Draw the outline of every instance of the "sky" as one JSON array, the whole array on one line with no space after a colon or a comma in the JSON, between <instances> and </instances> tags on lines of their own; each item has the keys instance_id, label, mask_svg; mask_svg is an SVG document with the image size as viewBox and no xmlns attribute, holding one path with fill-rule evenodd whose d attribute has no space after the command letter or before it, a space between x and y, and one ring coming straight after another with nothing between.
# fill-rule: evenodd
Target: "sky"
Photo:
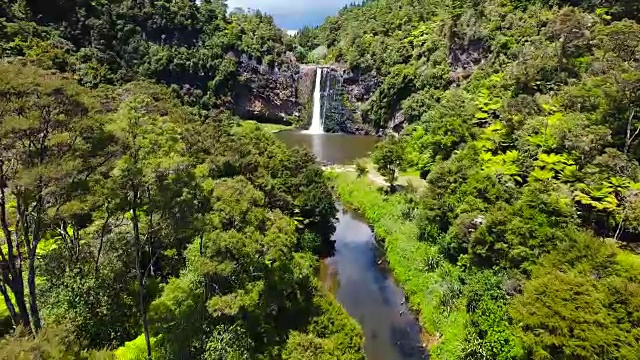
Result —
<instances>
[{"instance_id":1,"label":"sky","mask_svg":"<svg viewBox=\"0 0 640 360\"><path fill-rule=\"evenodd\" d=\"M335 15L344 5L354 2L354 0L227 0L228 8L232 9L237 7L253 9L258 9L269 14L273 15L277 25L286 30L296 30L306 25L311 26L320 25L327 16Z\"/></svg>"}]
</instances>

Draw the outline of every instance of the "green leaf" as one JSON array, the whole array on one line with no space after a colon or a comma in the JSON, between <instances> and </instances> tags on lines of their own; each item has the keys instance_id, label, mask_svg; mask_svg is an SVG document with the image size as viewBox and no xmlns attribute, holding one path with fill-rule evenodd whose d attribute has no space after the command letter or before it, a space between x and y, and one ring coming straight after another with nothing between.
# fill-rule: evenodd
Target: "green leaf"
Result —
<instances>
[{"instance_id":1,"label":"green leaf","mask_svg":"<svg viewBox=\"0 0 640 360\"><path fill-rule=\"evenodd\" d=\"M547 181L554 177L554 172L550 170L537 168L535 170L531 172L530 177L534 179L534 180L543 181Z\"/></svg>"},{"instance_id":2,"label":"green leaf","mask_svg":"<svg viewBox=\"0 0 640 360\"><path fill-rule=\"evenodd\" d=\"M475 117L478 119L483 120L489 118L489 115L487 113L481 112L479 112L475 114Z\"/></svg>"}]
</instances>

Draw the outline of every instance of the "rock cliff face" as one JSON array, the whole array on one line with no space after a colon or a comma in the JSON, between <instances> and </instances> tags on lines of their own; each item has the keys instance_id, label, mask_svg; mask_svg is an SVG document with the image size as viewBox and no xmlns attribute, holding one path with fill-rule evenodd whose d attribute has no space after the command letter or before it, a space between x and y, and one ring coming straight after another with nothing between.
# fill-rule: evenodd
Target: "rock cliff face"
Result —
<instances>
[{"instance_id":1,"label":"rock cliff face","mask_svg":"<svg viewBox=\"0 0 640 360\"><path fill-rule=\"evenodd\" d=\"M275 67L269 67L245 56L238 56L239 81L234 90L233 110L240 118L262 122L295 125L301 128L307 128L310 124L313 105L313 96L317 66L297 64L292 56L285 64ZM374 130L367 126L362 118L362 107L380 85L380 79L372 73L362 74L336 66L326 68L322 81L322 111L325 121L325 131L358 134L373 134Z\"/></svg>"},{"instance_id":2,"label":"rock cliff face","mask_svg":"<svg viewBox=\"0 0 640 360\"><path fill-rule=\"evenodd\" d=\"M313 97L317 67L309 65L300 65L300 69L298 77L297 88L297 98L299 105L299 126L303 128L308 128L311 122L313 107Z\"/></svg>"},{"instance_id":3,"label":"rock cliff face","mask_svg":"<svg viewBox=\"0 0 640 360\"><path fill-rule=\"evenodd\" d=\"M298 96L298 83L300 75L300 67L294 59L278 67L271 67L261 64L243 55L239 59L238 71L240 80L234 89L233 108L235 114L244 119L283 124L290 124L296 121L300 114L301 106Z\"/></svg>"},{"instance_id":4,"label":"rock cliff face","mask_svg":"<svg viewBox=\"0 0 640 360\"><path fill-rule=\"evenodd\" d=\"M369 74L363 77L350 71L342 69L338 67L331 67L326 71L323 83L323 91L325 99L323 113L324 113L325 131L332 132L339 132L355 134L373 134L374 130L368 126L363 122L361 109L363 105L372 95L378 85L378 80L373 75Z\"/></svg>"}]
</instances>

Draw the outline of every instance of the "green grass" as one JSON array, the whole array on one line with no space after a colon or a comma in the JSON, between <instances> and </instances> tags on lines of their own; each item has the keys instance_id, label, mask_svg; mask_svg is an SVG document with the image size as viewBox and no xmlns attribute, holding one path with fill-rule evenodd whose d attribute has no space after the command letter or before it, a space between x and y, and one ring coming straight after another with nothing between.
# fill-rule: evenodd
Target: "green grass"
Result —
<instances>
[{"instance_id":1,"label":"green grass","mask_svg":"<svg viewBox=\"0 0 640 360\"><path fill-rule=\"evenodd\" d=\"M9 317L9 310L8 310L4 301L4 299L3 298L0 302L0 319L6 318Z\"/></svg>"},{"instance_id":2,"label":"green grass","mask_svg":"<svg viewBox=\"0 0 640 360\"><path fill-rule=\"evenodd\" d=\"M442 262L435 268L428 267L427 259L438 253L434 247L418 240L418 228L413 222L403 219L401 215L404 204L399 196L388 197L379 192L377 187L365 179L357 179L354 173L334 173L330 175L340 200L344 206L357 210L364 216L373 228L377 239L384 241L384 250L395 278L404 291L413 310L418 312L421 325L431 335L439 338L430 350L432 359L456 359L461 357L463 348L468 319L465 309L457 305L452 309L443 309L438 300L444 296L441 285L455 268Z\"/></svg>"},{"instance_id":3,"label":"green grass","mask_svg":"<svg viewBox=\"0 0 640 360\"><path fill-rule=\"evenodd\" d=\"M240 122L240 126L251 126L256 125L266 131L271 132L277 132L286 130L290 130L294 129L294 126L289 126L280 124L264 123L259 123L255 121L251 120L244 120Z\"/></svg>"},{"instance_id":4,"label":"green grass","mask_svg":"<svg viewBox=\"0 0 640 360\"><path fill-rule=\"evenodd\" d=\"M420 178L420 171L416 169L408 169L400 172L400 176Z\"/></svg>"}]
</instances>

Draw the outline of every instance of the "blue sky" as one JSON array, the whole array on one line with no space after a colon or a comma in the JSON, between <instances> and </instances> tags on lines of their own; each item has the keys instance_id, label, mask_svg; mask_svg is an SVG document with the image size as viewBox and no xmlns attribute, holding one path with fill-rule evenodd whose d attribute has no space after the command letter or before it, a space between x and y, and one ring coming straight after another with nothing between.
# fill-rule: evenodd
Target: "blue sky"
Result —
<instances>
[{"instance_id":1,"label":"blue sky","mask_svg":"<svg viewBox=\"0 0 640 360\"><path fill-rule=\"evenodd\" d=\"M335 15L340 8L347 4L354 2L353 0L226 0L230 9L238 7L245 8L258 9L273 15L276 22L281 28L289 30L295 30L307 25L311 26L321 24L327 16Z\"/></svg>"}]
</instances>

